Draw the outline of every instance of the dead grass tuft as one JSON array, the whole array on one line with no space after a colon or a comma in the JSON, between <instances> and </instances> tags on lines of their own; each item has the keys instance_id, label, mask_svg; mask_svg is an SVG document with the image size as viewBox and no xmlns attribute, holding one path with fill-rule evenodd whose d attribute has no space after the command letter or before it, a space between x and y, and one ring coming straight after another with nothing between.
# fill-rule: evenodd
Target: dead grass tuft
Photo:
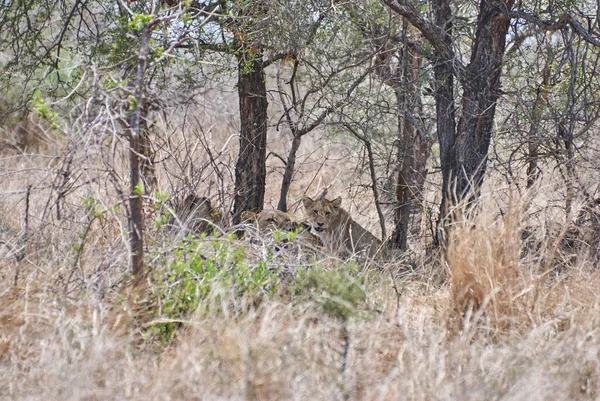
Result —
<instances>
[{"instance_id":1,"label":"dead grass tuft","mask_svg":"<svg viewBox=\"0 0 600 401\"><path fill-rule=\"evenodd\" d=\"M529 298L535 284L531 279L530 267L523 263L520 258L522 244L521 235L524 212L524 201L512 192L505 214L499 214L490 202L484 199L479 212L468 210L462 204L454 212L455 219L450 230L447 259L451 280L452 309L449 318L449 327L452 332L468 332L475 330L484 329L487 334L495 335L504 333L514 326L518 326L527 321Z\"/></svg>"}]
</instances>

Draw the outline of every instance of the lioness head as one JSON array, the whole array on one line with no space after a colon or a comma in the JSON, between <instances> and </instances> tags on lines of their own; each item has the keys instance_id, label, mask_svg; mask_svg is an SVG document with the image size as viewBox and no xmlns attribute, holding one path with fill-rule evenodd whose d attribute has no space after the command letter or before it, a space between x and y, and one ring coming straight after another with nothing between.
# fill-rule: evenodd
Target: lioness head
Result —
<instances>
[{"instance_id":1,"label":"lioness head","mask_svg":"<svg viewBox=\"0 0 600 401\"><path fill-rule=\"evenodd\" d=\"M264 210L258 213L248 212L242 213L242 220L247 223L256 222L260 230L271 229L278 229L286 231L291 231L296 229L297 225L293 222L291 217L289 214L276 210Z\"/></svg>"},{"instance_id":2,"label":"lioness head","mask_svg":"<svg viewBox=\"0 0 600 401\"><path fill-rule=\"evenodd\" d=\"M190 194L185 197L181 203L174 205L175 212L179 220L186 225L188 229L196 233L200 233L204 232L209 233L213 231L213 224L219 221L221 216L219 212L213 208L210 199L194 194Z\"/></svg>"},{"instance_id":3,"label":"lioness head","mask_svg":"<svg viewBox=\"0 0 600 401\"><path fill-rule=\"evenodd\" d=\"M181 206L181 210L182 214L193 214L194 217L210 219L211 214L214 212L210 199L202 196L198 196L195 194L189 194L183 201Z\"/></svg>"},{"instance_id":4,"label":"lioness head","mask_svg":"<svg viewBox=\"0 0 600 401\"><path fill-rule=\"evenodd\" d=\"M306 217L316 231L321 232L329 229L336 220L340 213L342 200L340 196L332 201L322 198L315 200L305 196L303 199L303 203L305 210Z\"/></svg>"}]
</instances>

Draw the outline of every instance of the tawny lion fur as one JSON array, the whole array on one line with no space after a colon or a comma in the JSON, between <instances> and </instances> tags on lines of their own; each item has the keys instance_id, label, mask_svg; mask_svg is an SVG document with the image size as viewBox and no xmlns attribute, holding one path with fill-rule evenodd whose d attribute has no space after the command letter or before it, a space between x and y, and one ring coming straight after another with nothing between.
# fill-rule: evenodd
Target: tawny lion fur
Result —
<instances>
[{"instance_id":1,"label":"tawny lion fur","mask_svg":"<svg viewBox=\"0 0 600 401\"><path fill-rule=\"evenodd\" d=\"M310 232L311 226L303 222L299 222L293 221L291 216L287 213L277 210L264 210L258 213L246 211L241 214L242 221L246 223L253 223L257 224L260 231L273 230L278 229L284 231L299 231L297 239L301 242L316 247L320 247L321 243L320 238Z\"/></svg>"},{"instance_id":2,"label":"tawny lion fur","mask_svg":"<svg viewBox=\"0 0 600 401\"><path fill-rule=\"evenodd\" d=\"M344 256L350 255L361 252L371 257L379 255L382 248L382 242L367 230L353 220L350 216L341 206L342 199L339 197L334 200L329 200L322 198L315 200L304 196L303 201L306 217L316 232L320 234L321 240L328 252Z\"/></svg>"}]
</instances>

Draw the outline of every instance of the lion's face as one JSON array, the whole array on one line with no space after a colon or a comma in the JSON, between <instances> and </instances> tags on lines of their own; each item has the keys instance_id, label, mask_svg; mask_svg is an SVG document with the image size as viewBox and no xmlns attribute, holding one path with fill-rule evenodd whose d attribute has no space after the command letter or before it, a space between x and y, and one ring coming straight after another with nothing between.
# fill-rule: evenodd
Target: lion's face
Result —
<instances>
[{"instance_id":1,"label":"lion's face","mask_svg":"<svg viewBox=\"0 0 600 401\"><path fill-rule=\"evenodd\" d=\"M246 222L257 222L259 229L263 230L268 229L272 230L277 229L285 231L293 231L298 227L292 220L291 216L278 210L264 210L258 213L248 212L242 213L242 220Z\"/></svg>"},{"instance_id":2,"label":"lion's face","mask_svg":"<svg viewBox=\"0 0 600 401\"><path fill-rule=\"evenodd\" d=\"M221 219L221 214L212 207L210 199L194 194L190 194L184 198L182 202L174 204L174 210L176 217L171 220L172 224L176 221L183 226L187 227L188 231L194 232L198 234L204 232L209 233L213 231L214 223L218 223Z\"/></svg>"},{"instance_id":3,"label":"lion's face","mask_svg":"<svg viewBox=\"0 0 600 401\"><path fill-rule=\"evenodd\" d=\"M331 201L323 198L314 200L308 197L303 197L303 203L305 210L306 217L316 231L321 232L330 228L339 215L341 208L341 196Z\"/></svg>"},{"instance_id":4,"label":"lion's face","mask_svg":"<svg viewBox=\"0 0 600 401\"><path fill-rule=\"evenodd\" d=\"M210 199L204 197L200 197L194 194L191 194L186 197L183 202L182 207L182 212L191 215L195 218L211 219L211 216L214 211Z\"/></svg>"}]
</instances>

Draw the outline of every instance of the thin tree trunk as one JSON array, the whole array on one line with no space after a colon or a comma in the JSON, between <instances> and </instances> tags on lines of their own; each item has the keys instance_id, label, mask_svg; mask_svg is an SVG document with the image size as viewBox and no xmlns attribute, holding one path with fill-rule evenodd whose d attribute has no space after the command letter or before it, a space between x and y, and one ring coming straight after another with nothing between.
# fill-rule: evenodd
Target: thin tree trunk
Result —
<instances>
[{"instance_id":1,"label":"thin tree trunk","mask_svg":"<svg viewBox=\"0 0 600 401\"><path fill-rule=\"evenodd\" d=\"M565 212L568 220L571 216L572 212L572 206L575 194L575 185L576 180L575 173L575 156L574 135L572 130L565 127L564 124L559 124L559 135L564 141L566 152L566 161L565 165L566 169L566 177L565 182L566 186L565 205Z\"/></svg>"},{"instance_id":2,"label":"thin tree trunk","mask_svg":"<svg viewBox=\"0 0 600 401\"><path fill-rule=\"evenodd\" d=\"M454 94L454 77L450 60L445 60L438 58L434 65L434 96L436 107L436 120L438 139L440 147L440 158L442 174L442 197L436 235L434 242L439 246L443 241L442 236L444 232L442 224L448 212L448 207L451 200L452 187L451 182L451 170L452 162L455 158L453 145L456 139L455 101ZM433 5L435 16L435 23L443 34L443 41L450 48L452 44L452 23L453 17L448 0L434 0Z\"/></svg>"},{"instance_id":3,"label":"thin tree trunk","mask_svg":"<svg viewBox=\"0 0 600 401\"><path fill-rule=\"evenodd\" d=\"M128 220L130 240L130 262L133 275L136 281L140 280L143 274L144 254L144 245L143 198L142 200L143 186L140 171L140 131L141 111L143 108L143 101L144 79L147 66L147 57L149 49L149 42L151 34L151 29L148 24L141 30L141 43L137 65L137 72L135 84L135 106L133 111L130 116L130 124L129 134L130 144L129 149L130 171L130 195L129 199L130 213Z\"/></svg>"},{"instance_id":4,"label":"thin tree trunk","mask_svg":"<svg viewBox=\"0 0 600 401\"><path fill-rule=\"evenodd\" d=\"M427 163L430 155L433 142L432 138L427 138L423 139L420 139L419 145L415 152L414 184L413 185L414 189L413 194L415 206L413 206L412 214L413 218L410 231L414 236L420 236L421 232L421 224L424 211L425 213L424 201L424 197L423 197L426 179L428 174Z\"/></svg>"},{"instance_id":5,"label":"thin tree trunk","mask_svg":"<svg viewBox=\"0 0 600 401\"><path fill-rule=\"evenodd\" d=\"M378 214L382 236L382 241L386 242L387 234L384 215L381 207L379 190L377 184L377 179L375 167L374 155L372 149L371 141L366 132L362 135L348 123L343 123L344 127L350 132L359 140L364 144L367 151L369 170L371 178L371 188L373 192L375 207Z\"/></svg>"},{"instance_id":6,"label":"thin tree trunk","mask_svg":"<svg viewBox=\"0 0 600 401\"><path fill-rule=\"evenodd\" d=\"M387 234L386 230L385 219L383 212L381 208L380 200L380 196L377 184L377 179L376 175L374 157L372 149L371 143L367 137L364 142L367 151L369 164L369 169L371 177L372 188L376 210L379 218L381 231L381 236L382 242L385 242L387 238Z\"/></svg>"},{"instance_id":7,"label":"thin tree trunk","mask_svg":"<svg viewBox=\"0 0 600 401\"><path fill-rule=\"evenodd\" d=\"M531 117L532 119L530 129L528 134L527 177L527 181L526 188L532 188L539 176L538 160L539 156L539 128L540 126L544 108L547 101L548 93L548 88L550 73L550 56L546 60L542 73L542 82L538 87L536 93L536 98Z\"/></svg>"},{"instance_id":8,"label":"thin tree trunk","mask_svg":"<svg viewBox=\"0 0 600 401\"><path fill-rule=\"evenodd\" d=\"M141 163L140 170L141 178L144 184L144 189L146 194L152 194L157 185L155 166L155 154L151 144L150 135L147 119L148 113L148 105L144 104L141 110L140 129L139 137L140 143L140 148L142 157L140 161Z\"/></svg>"},{"instance_id":9,"label":"thin tree trunk","mask_svg":"<svg viewBox=\"0 0 600 401\"><path fill-rule=\"evenodd\" d=\"M563 32L566 43L566 51L570 67L570 76L565 113L565 117L564 121L560 122L558 128L559 137L564 141L566 153L566 177L565 181L566 187L565 205L566 221L570 223L572 211L572 205L574 198L575 184L576 180L575 173L575 148L574 139L575 117L574 106L576 103L575 91L577 86L577 71L580 67L576 60L573 47L573 40L567 31Z\"/></svg>"},{"instance_id":10,"label":"thin tree trunk","mask_svg":"<svg viewBox=\"0 0 600 401\"><path fill-rule=\"evenodd\" d=\"M333 111L337 110L341 107L364 80L371 72L370 68L355 80L346 93L346 97L340 100L333 105L326 108L308 125L306 125L302 128L298 129L298 123L293 121L287 108L284 98L282 96L282 103L287 111L285 112L288 123L292 131L293 139L292 145L287 159L283 178L280 193L280 198L278 204L278 209L282 211L287 211L287 196L292 180L296 162L296 158L297 152L301 144L302 137L311 132L321 124ZM283 93L283 88L279 90Z\"/></svg>"},{"instance_id":11,"label":"thin tree trunk","mask_svg":"<svg viewBox=\"0 0 600 401\"><path fill-rule=\"evenodd\" d=\"M296 132L293 137L291 148L286 162L285 169L281 186L280 194L280 198L278 204L278 210L285 212L287 212L287 195L289 191L291 184L296 162L296 155L301 143L301 136Z\"/></svg>"},{"instance_id":12,"label":"thin tree trunk","mask_svg":"<svg viewBox=\"0 0 600 401\"><path fill-rule=\"evenodd\" d=\"M267 103L265 77L262 54L248 50L243 52L238 59L238 87L241 127L239 156L237 160L235 174L235 186L233 224L239 224L241 213L245 211L259 211L263 209L266 175L266 170L267 114L268 101Z\"/></svg>"},{"instance_id":13,"label":"thin tree trunk","mask_svg":"<svg viewBox=\"0 0 600 401\"><path fill-rule=\"evenodd\" d=\"M407 243L410 230L411 217L415 210L415 201L421 189L416 187L418 183L424 184L424 180L417 179L417 171L422 170L424 166L417 166L417 161L426 163L427 158L420 155L422 144L426 139L419 136L410 116L420 115L422 111L422 105L420 101L420 88L419 77L420 59L417 53L406 47L404 51L400 80L401 84L395 89L398 107L398 147L397 158L399 166L396 187L396 206L394 213L395 227L391 237L391 244L395 248L403 251L407 249Z\"/></svg>"}]
</instances>

